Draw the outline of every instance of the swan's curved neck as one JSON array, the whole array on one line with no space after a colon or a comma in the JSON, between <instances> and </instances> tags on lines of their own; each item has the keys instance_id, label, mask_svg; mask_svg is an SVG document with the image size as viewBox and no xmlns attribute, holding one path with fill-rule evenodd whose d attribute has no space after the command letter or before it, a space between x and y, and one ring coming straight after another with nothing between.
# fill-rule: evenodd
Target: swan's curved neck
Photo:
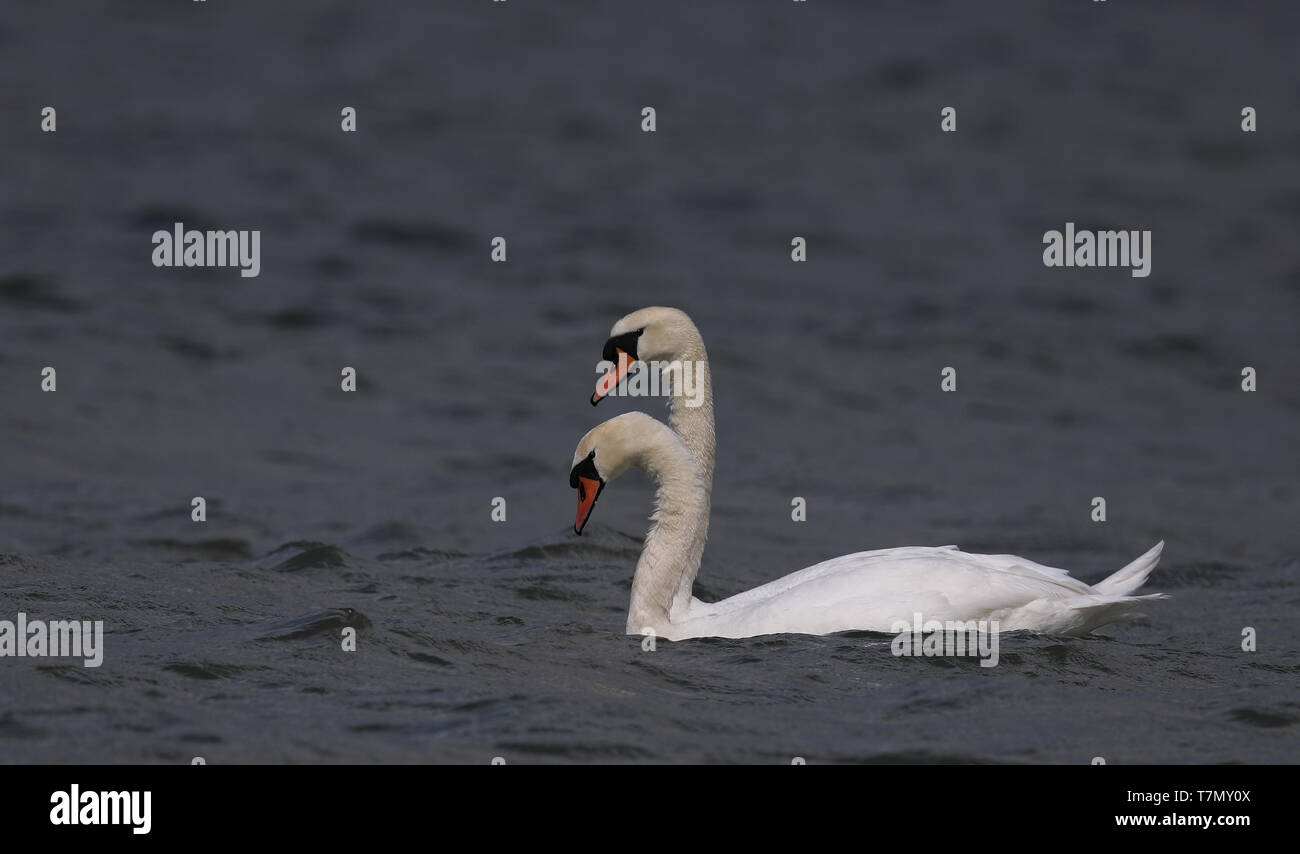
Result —
<instances>
[{"instance_id":1,"label":"swan's curved neck","mask_svg":"<svg viewBox=\"0 0 1300 854\"><path fill-rule=\"evenodd\" d=\"M669 403L669 425L680 437L694 458L700 470L706 494L711 495L716 446L712 390L708 358L703 341L696 332L679 353L684 369L667 371L673 388ZM689 377L682 376L685 370L692 371Z\"/></svg>"},{"instance_id":2,"label":"swan's curved neck","mask_svg":"<svg viewBox=\"0 0 1300 854\"><path fill-rule=\"evenodd\" d=\"M696 331L680 352L683 368L668 371L672 385L672 395L669 402L669 425L681 439L698 467L704 491L704 511L698 526L702 544L707 535L716 446L712 390L708 356L702 339ZM699 563L698 558L684 572L674 593L673 604L675 608L684 608L689 604ZM683 375L687 370L691 371L689 377Z\"/></svg>"},{"instance_id":3,"label":"swan's curved neck","mask_svg":"<svg viewBox=\"0 0 1300 854\"><path fill-rule=\"evenodd\" d=\"M689 602L694 579L699 567L707 533L708 501L697 465L684 446L674 435L666 431L644 448L639 464L657 484L653 524L647 535L633 578L627 628L628 634L642 634L645 628L654 629L658 636L671 636L670 626L673 615ZM678 593L684 589L684 600Z\"/></svg>"}]
</instances>

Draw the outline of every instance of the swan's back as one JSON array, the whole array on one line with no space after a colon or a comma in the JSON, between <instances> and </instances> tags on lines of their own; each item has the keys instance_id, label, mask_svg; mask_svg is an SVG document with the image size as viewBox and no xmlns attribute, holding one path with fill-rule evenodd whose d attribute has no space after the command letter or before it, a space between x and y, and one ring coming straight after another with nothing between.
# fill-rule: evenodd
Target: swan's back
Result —
<instances>
[{"instance_id":1,"label":"swan's back","mask_svg":"<svg viewBox=\"0 0 1300 854\"><path fill-rule=\"evenodd\" d=\"M955 546L907 547L861 552L831 559L720 602L708 604L695 600L679 626L687 635L739 637L788 632L823 634L851 630L894 632L899 621L911 624L919 612L923 621L998 620L1001 632L1022 629L1063 634L1081 634L1115 618L1141 597L1106 594L1058 569L1012 555L985 555L962 552Z\"/></svg>"}]
</instances>

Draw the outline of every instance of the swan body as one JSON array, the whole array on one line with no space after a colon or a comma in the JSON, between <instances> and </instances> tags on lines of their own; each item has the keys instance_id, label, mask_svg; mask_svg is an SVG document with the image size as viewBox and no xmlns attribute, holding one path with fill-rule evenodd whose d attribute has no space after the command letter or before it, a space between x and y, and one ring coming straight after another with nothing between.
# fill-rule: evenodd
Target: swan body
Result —
<instances>
[{"instance_id":1,"label":"swan body","mask_svg":"<svg viewBox=\"0 0 1300 854\"><path fill-rule=\"evenodd\" d=\"M936 547L902 547L862 552L834 558L711 605L692 598L690 607L670 616L681 637L743 637L788 632L822 635L851 629L896 633L899 624L934 620L943 621L996 620L1000 631L1028 630L1059 635L1082 635L1118 617L1141 598L1105 592L1071 577L1067 572L1011 555L966 554L955 546ZM1163 546L1162 542L1134 562L1142 565L1142 581L1156 564Z\"/></svg>"},{"instance_id":2,"label":"swan body","mask_svg":"<svg viewBox=\"0 0 1300 854\"><path fill-rule=\"evenodd\" d=\"M894 548L856 553L828 560L748 591L714 603L701 602L690 593L704 550L709 503L703 475L685 444L668 426L640 412L630 412L606 421L586 434L576 448L569 483L580 492L575 531L580 534L603 487L633 466L643 469L656 483L655 512L634 575L626 631L631 635L651 630L659 637L675 640L699 637L745 637L782 633L826 634L853 629L897 633L901 622L910 626L919 614L922 621L997 621L999 631L1025 630L1064 635L1082 635L1119 618L1140 601L1164 596L1133 596L1157 564L1164 541L1095 586L1073 578L1065 571L1011 555L969 554L951 546Z\"/></svg>"}]
</instances>

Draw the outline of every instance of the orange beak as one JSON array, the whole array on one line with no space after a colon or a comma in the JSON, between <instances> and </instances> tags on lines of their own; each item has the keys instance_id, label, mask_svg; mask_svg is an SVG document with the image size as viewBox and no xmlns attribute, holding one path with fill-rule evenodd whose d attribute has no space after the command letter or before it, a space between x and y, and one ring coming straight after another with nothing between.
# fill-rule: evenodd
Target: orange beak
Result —
<instances>
[{"instance_id":1,"label":"orange beak","mask_svg":"<svg viewBox=\"0 0 1300 854\"><path fill-rule=\"evenodd\" d=\"M580 535L588 520L597 498L605 485L601 479L579 476L577 485L579 500L574 529L576 534Z\"/></svg>"},{"instance_id":2,"label":"orange beak","mask_svg":"<svg viewBox=\"0 0 1300 854\"><path fill-rule=\"evenodd\" d=\"M618 363L602 377L597 383L595 391L591 398L591 403L594 407L599 401L612 392L627 374L633 362L630 356L622 349L617 349Z\"/></svg>"}]
</instances>

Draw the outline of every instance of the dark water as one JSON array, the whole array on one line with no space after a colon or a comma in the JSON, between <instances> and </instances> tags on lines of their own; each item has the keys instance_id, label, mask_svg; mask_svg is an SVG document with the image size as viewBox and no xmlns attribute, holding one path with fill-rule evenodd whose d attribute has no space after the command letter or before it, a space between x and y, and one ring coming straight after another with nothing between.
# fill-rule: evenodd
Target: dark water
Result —
<instances>
[{"instance_id":1,"label":"dark water","mask_svg":"<svg viewBox=\"0 0 1300 854\"><path fill-rule=\"evenodd\" d=\"M105 621L105 664L0 658L0 762L437 762L894 762L1300 762L1297 310L1300 306L1300 78L1288 5L952 3L930 12L853 3L96 4L8 3L0 33L0 616ZM895 545L957 543L969 551L1014 552L1096 581L1164 538L1166 554L1148 589L1173 595L1093 640L1007 636L995 669L967 660L895 659L879 634L688 641L648 651L621 633L651 489L635 475L608 489L587 536L573 537L568 465L578 437L629 403L586 404L606 330L621 314L646 304L678 305L696 318L712 357L720 437L711 534L697 593L721 598L836 554ZM150 233L179 219L194 228L262 229L262 274L152 267ZM1041 234L1065 224L1153 230L1153 275L1042 266ZM792 235L808 237L809 262L788 261ZM359 133L338 131L343 105L358 107ZM944 105L958 107L958 133L937 131ZM658 133L640 133L640 108L658 107ZM509 239L509 262L488 262L494 235ZM938 392L940 368L958 368L958 392ZM42 106L57 106L58 132L38 132ZM1241 106L1258 109L1259 133L1239 131ZM360 372L355 395L338 390L343 365ZM193 496L207 497L208 522L189 521ZM789 521L794 495L808 499L808 522ZM58 392L40 392L43 366L57 367ZM1244 365L1257 368L1259 391L1239 390ZM1092 497L1108 499L1108 521L1090 521ZM343 627L358 628L357 652L340 651ZM507 522L490 521L493 497L507 498ZM1240 651L1245 626L1257 630L1258 651Z\"/></svg>"}]
</instances>

